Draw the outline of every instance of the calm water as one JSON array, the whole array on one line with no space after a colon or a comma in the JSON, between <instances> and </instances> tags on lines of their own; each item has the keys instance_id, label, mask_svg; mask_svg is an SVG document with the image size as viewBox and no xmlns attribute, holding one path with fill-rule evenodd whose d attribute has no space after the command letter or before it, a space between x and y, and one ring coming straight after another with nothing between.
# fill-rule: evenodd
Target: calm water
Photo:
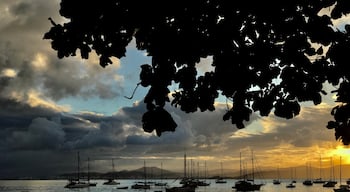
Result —
<instances>
[{"instance_id":1,"label":"calm water","mask_svg":"<svg viewBox=\"0 0 350 192\"><path fill-rule=\"evenodd\" d=\"M92 181L98 183L96 187L85 188L81 189L69 189L63 188L67 182L66 180L4 180L0 181L0 191L3 192L77 192L75 191L84 192L135 192L146 191L144 190L140 190L130 189L132 184L140 180L117 180L122 184L113 186L103 185L104 180L98 180ZM271 180L265 180L260 182L258 181L255 183L265 183L265 185L261 187L260 191L269 192L333 192L333 188L325 188L320 184L315 184L312 186L304 186L300 181L296 183L296 188L286 188L286 185L290 182L288 181L283 182L279 185L273 185ZM211 183L210 186L204 187L198 187L195 192L235 192L235 190L231 188L234 184L235 180L227 180L227 183L223 184L216 184L214 180L206 180ZM163 180L163 182L167 182L169 186L179 186L179 180ZM152 186L150 190L145 190L148 192L161 191L165 192L164 187ZM129 189L116 189L117 186L129 186Z\"/></svg>"}]
</instances>

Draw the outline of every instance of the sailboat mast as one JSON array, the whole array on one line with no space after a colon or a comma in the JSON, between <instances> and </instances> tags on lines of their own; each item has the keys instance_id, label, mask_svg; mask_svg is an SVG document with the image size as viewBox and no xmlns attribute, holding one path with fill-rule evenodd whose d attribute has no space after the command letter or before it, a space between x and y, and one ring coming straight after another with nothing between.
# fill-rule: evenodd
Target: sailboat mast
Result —
<instances>
[{"instance_id":1,"label":"sailboat mast","mask_svg":"<svg viewBox=\"0 0 350 192\"><path fill-rule=\"evenodd\" d=\"M205 163L205 171L204 169L205 173L204 171L204 177L206 181L207 175L207 171L206 160Z\"/></svg>"},{"instance_id":2,"label":"sailboat mast","mask_svg":"<svg viewBox=\"0 0 350 192\"><path fill-rule=\"evenodd\" d=\"M242 166L241 155L241 151L240 153L240 177L242 180Z\"/></svg>"},{"instance_id":3,"label":"sailboat mast","mask_svg":"<svg viewBox=\"0 0 350 192\"><path fill-rule=\"evenodd\" d=\"M78 166L77 168L78 168L77 176L78 178L78 183L80 179L80 157L79 150L77 154L77 158L78 164L77 162Z\"/></svg>"},{"instance_id":4,"label":"sailboat mast","mask_svg":"<svg viewBox=\"0 0 350 192\"><path fill-rule=\"evenodd\" d=\"M87 175L88 183L90 181L90 177L89 168L90 170L89 165L89 156L88 158L88 165L87 163L88 170Z\"/></svg>"},{"instance_id":5,"label":"sailboat mast","mask_svg":"<svg viewBox=\"0 0 350 192\"><path fill-rule=\"evenodd\" d=\"M330 174L330 179L328 180L332 180L333 178L332 172L333 174L332 169L332 165L333 167L332 162L332 157L330 157L330 170L329 168L330 172L329 176Z\"/></svg>"},{"instance_id":6,"label":"sailboat mast","mask_svg":"<svg viewBox=\"0 0 350 192\"><path fill-rule=\"evenodd\" d=\"M188 177L187 176L186 172L187 170L187 166L186 153L184 155L184 178Z\"/></svg>"},{"instance_id":7,"label":"sailboat mast","mask_svg":"<svg viewBox=\"0 0 350 192\"><path fill-rule=\"evenodd\" d=\"M144 159L144 182L146 186L146 164Z\"/></svg>"},{"instance_id":8,"label":"sailboat mast","mask_svg":"<svg viewBox=\"0 0 350 192\"><path fill-rule=\"evenodd\" d=\"M222 162L220 162L221 166L221 179L223 175L223 167Z\"/></svg>"},{"instance_id":9,"label":"sailboat mast","mask_svg":"<svg viewBox=\"0 0 350 192\"><path fill-rule=\"evenodd\" d=\"M322 167L322 159L320 154L319 166L319 170L320 174L319 172L320 176L320 180L322 177L322 169L321 171Z\"/></svg>"},{"instance_id":10,"label":"sailboat mast","mask_svg":"<svg viewBox=\"0 0 350 192\"><path fill-rule=\"evenodd\" d=\"M335 176L334 167L333 159L331 156L331 160L332 164L331 162L332 170L332 180L335 180Z\"/></svg>"},{"instance_id":11,"label":"sailboat mast","mask_svg":"<svg viewBox=\"0 0 350 192\"><path fill-rule=\"evenodd\" d=\"M112 179L115 179L115 175L114 162L114 158L112 158Z\"/></svg>"},{"instance_id":12,"label":"sailboat mast","mask_svg":"<svg viewBox=\"0 0 350 192\"><path fill-rule=\"evenodd\" d=\"M340 169L339 173L340 171L340 182L339 182L341 186L342 180L342 168L341 170L342 166L342 162L341 161L342 159L340 155L340 164L339 165Z\"/></svg>"},{"instance_id":13,"label":"sailboat mast","mask_svg":"<svg viewBox=\"0 0 350 192\"><path fill-rule=\"evenodd\" d=\"M200 175L199 162L197 162L197 177L199 180Z\"/></svg>"},{"instance_id":14,"label":"sailboat mast","mask_svg":"<svg viewBox=\"0 0 350 192\"><path fill-rule=\"evenodd\" d=\"M162 161L161 163L161 181L162 183L163 175L163 170Z\"/></svg>"},{"instance_id":15,"label":"sailboat mast","mask_svg":"<svg viewBox=\"0 0 350 192\"><path fill-rule=\"evenodd\" d=\"M308 163L307 161L306 163L306 179L310 178L309 177Z\"/></svg>"},{"instance_id":16,"label":"sailboat mast","mask_svg":"<svg viewBox=\"0 0 350 192\"><path fill-rule=\"evenodd\" d=\"M190 161L190 178L193 178L193 162L191 158Z\"/></svg>"},{"instance_id":17,"label":"sailboat mast","mask_svg":"<svg viewBox=\"0 0 350 192\"><path fill-rule=\"evenodd\" d=\"M252 158L251 156L252 168L252 174L253 184L254 182L254 178L255 180L254 175L254 164L253 153L253 149L251 152Z\"/></svg>"}]
</instances>

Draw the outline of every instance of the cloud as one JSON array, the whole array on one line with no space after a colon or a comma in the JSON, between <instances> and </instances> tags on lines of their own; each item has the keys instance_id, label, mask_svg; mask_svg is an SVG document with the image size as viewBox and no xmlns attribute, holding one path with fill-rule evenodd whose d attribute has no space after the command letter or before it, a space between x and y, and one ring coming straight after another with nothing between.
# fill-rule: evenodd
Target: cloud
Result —
<instances>
[{"instance_id":1,"label":"cloud","mask_svg":"<svg viewBox=\"0 0 350 192\"><path fill-rule=\"evenodd\" d=\"M45 118L35 118L29 126L27 131L14 131L9 139L9 146L14 149L29 150L58 149L62 147L64 140L65 134L61 126L57 122L51 121Z\"/></svg>"},{"instance_id":2,"label":"cloud","mask_svg":"<svg viewBox=\"0 0 350 192\"><path fill-rule=\"evenodd\" d=\"M185 113L173 107L166 107L178 125L175 132L165 132L161 137L157 137L154 133L145 133L142 128L141 121L145 108L144 103L140 102L131 107L126 107L122 108L112 116L108 116L89 112L73 114L47 104L40 104L40 102L29 102L26 104L13 102L11 108L3 108L3 114L11 114L17 118L16 113L25 118L21 131L26 128L29 134L33 129L31 125L36 116L30 116L34 110L40 115L47 114L42 118L51 119L58 116L60 121L55 122L64 132L64 142L61 148L71 149L109 147L117 147L126 149L138 146L148 146L148 151L158 153L171 149L179 151L185 148L190 149L195 149L194 153L222 151L230 149L237 149L246 146L256 146L261 149L273 148L283 143L288 143L297 147L309 147L323 141L328 141L333 138L332 131L324 131L326 123L332 117L326 113L330 110L331 106L324 104L314 107L307 107L303 108L299 116L291 120L286 120L272 116L258 119L257 115L252 115L252 121L246 124L247 128L240 130L237 129L229 122L222 121L222 115L224 114L226 106L218 104L216 112L209 112ZM10 122L3 121L5 125L10 126ZM18 134L23 137L27 134ZM322 121L318 120L321 116ZM35 105L32 103L39 103Z\"/></svg>"},{"instance_id":3,"label":"cloud","mask_svg":"<svg viewBox=\"0 0 350 192\"><path fill-rule=\"evenodd\" d=\"M160 137L156 136L155 133L145 133L142 128L141 121L145 108L144 103L138 103L131 107L125 107L121 109L114 115L108 116L92 113L73 114L62 110L62 108L52 107L46 104L40 104L35 105L31 102L26 104L22 103L15 103L18 110L12 112L14 119L19 118L14 114L26 107L26 113L24 112L17 114L24 118L22 128L13 129L12 138L21 138L25 144L31 148L40 149L40 143L45 143L44 138L39 135L34 142L32 133L39 130L46 134L47 129L41 129L40 125L45 123L49 126L59 127L64 134L60 137L60 147L54 149L80 149L106 147L126 148L124 149L133 148L139 146L149 146L148 152L153 153L157 153L166 152L170 149L180 151L184 148L188 148L201 147L203 151L220 146L228 137L230 132L235 131L235 128L229 123L221 121L221 113L199 113L187 114L175 108L169 107L168 109L173 116L175 120L179 125L175 132L166 132ZM35 111L40 112L46 120L40 119L40 121L36 120L36 116L30 115ZM26 149L21 147L25 145L21 143L16 145L15 149ZM7 129L11 126L11 122L7 122L2 129ZM52 118L60 119L50 124ZM12 141L6 144L10 147L14 144ZM12 111L0 110L7 114ZM34 125L39 128L34 129Z\"/></svg>"},{"instance_id":4,"label":"cloud","mask_svg":"<svg viewBox=\"0 0 350 192\"><path fill-rule=\"evenodd\" d=\"M0 88L1 94L10 97L13 92L24 97L29 90L35 90L56 101L70 96L87 99L96 96L103 99L112 99L118 97L123 89L123 76L119 75L118 72L120 65L119 60L114 59L114 64L109 66L105 69L99 66L96 55L92 55L90 60L83 60L77 57L58 59L55 52L50 47L50 42L42 39L44 34L50 29L51 25L47 18L52 17L60 23L64 20L58 15L59 5L59 1L29 0L9 1L5 0L0 3L0 9L4 13L0 22L0 29L1 33L0 40Z\"/></svg>"},{"instance_id":5,"label":"cloud","mask_svg":"<svg viewBox=\"0 0 350 192\"><path fill-rule=\"evenodd\" d=\"M0 76L1 77L13 78L17 76L17 72L15 70L8 68L7 69L3 69Z\"/></svg>"},{"instance_id":6,"label":"cloud","mask_svg":"<svg viewBox=\"0 0 350 192\"><path fill-rule=\"evenodd\" d=\"M77 132L75 133L76 137L67 142L67 146L72 149L97 148L104 147L119 148L124 147L125 139L125 131L123 128L123 124L118 118L112 117L103 117L98 120L91 121L91 119L87 118L83 119L88 123L79 122L78 126L81 126L79 131L75 129ZM95 126L86 130L86 126L83 125L88 124L86 123L95 125ZM71 128L70 125L66 125L66 131L69 132Z\"/></svg>"},{"instance_id":7,"label":"cloud","mask_svg":"<svg viewBox=\"0 0 350 192\"><path fill-rule=\"evenodd\" d=\"M267 119L264 123L265 127L271 126L275 133L273 133L275 137L282 141L289 143L297 147L309 147L320 143L324 141L329 141L333 139L333 130L326 129L327 122L332 119L332 117L329 112L331 111L332 106L331 106L324 103L317 106L303 107L299 116L294 119L290 120L282 119L274 117Z\"/></svg>"},{"instance_id":8,"label":"cloud","mask_svg":"<svg viewBox=\"0 0 350 192\"><path fill-rule=\"evenodd\" d=\"M0 151L8 151L8 158L12 159L11 153L16 154L20 151L26 152L32 150L44 152L49 149L64 154L78 150L83 151L96 159L105 160L113 156L121 157L122 166L130 167L133 163L136 167L142 159L168 159L168 166L181 168L179 162L185 151L194 159L207 159L208 155L222 159L227 166L237 161L237 157L240 151L245 151L245 156L250 155L249 150L253 150L258 157L267 161L266 165L274 165L268 163L274 161L277 155L291 159L290 154L305 158L310 154L302 154L309 150L317 150L334 145L332 132L325 129L323 124L328 120L329 116L325 111L329 111L330 106L325 104L314 107L304 107L297 118L290 120L281 119L273 116L261 118L255 114L245 129L238 130L229 122L222 121L222 116L226 109L226 105L218 104L216 112L194 113L185 113L176 108L166 106L178 125L175 132L165 132L160 138L154 133L146 133L142 131L141 118L145 110L145 103L137 102L132 106L122 108L111 116L90 112L76 113L58 112L45 105L30 106L22 103L15 103L11 113L14 121L21 126L15 127L11 118L0 118L0 138L2 138ZM51 114L42 117L30 116L34 110L40 114ZM27 113L21 111L25 106ZM15 111L21 118L17 118ZM216 160L210 160L212 164ZM0 108L0 112L5 110ZM6 161L1 166L6 164Z\"/></svg>"}]
</instances>

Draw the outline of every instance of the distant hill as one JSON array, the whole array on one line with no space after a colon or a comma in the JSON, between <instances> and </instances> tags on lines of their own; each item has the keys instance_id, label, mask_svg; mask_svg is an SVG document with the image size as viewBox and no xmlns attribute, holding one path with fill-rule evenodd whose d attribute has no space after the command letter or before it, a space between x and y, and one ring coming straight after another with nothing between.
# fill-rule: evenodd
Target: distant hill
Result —
<instances>
[{"instance_id":1,"label":"distant hill","mask_svg":"<svg viewBox=\"0 0 350 192\"><path fill-rule=\"evenodd\" d=\"M98 173L100 172L90 172L90 178L95 179L104 179L109 178L113 176L113 173L119 179L144 179L144 167L142 167L134 170L124 170L116 172ZM170 179L183 177L183 173L161 169L157 167L146 167L146 177L154 179L157 178L161 178L161 173L163 178L164 179L168 178ZM298 179L302 179L307 178L306 166L298 166L300 167L284 168L280 168L279 171L280 179L289 179L292 177ZM254 176L257 179L272 179L277 178L277 168L265 168L263 169L256 169ZM321 173L321 177L326 180L330 178L331 170L329 167L322 168L321 171L318 167L313 167L309 169L310 177L312 179L319 178ZM217 169L218 170L210 170L204 176L204 173L192 173L193 177L198 177L215 178L221 176L221 170ZM240 171L231 169L225 169L222 176L226 178L240 178ZM350 165L342 165L342 177L344 180L350 177ZM66 173L58 176L58 178L65 178L76 177L76 173ZM334 165L334 172L335 178L339 178L339 165ZM246 177L251 178L251 170L246 170ZM81 173L81 177L87 177L87 173L85 172ZM192 174L187 174L189 176Z\"/></svg>"},{"instance_id":2,"label":"distant hill","mask_svg":"<svg viewBox=\"0 0 350 192\"><path fill-rule=\"evenodd\" d=\"M312 179L321 178L325 180L329 180L334 173L335 179L339 179L340 175L339 170L340 170L339 165L334 165L334 169L332 171L331 167L324 167L321 169L317 167L312 167L307 170L306 166L291 167L285 168L280 168L279 171L280 179L289 179L293 178L298 179L307 179L305 178ZM261 179L274 179L278 176L277 172L277 168L259 168L261 169L256 169L254 174L254 178ZM240 172L236 170L224 170L224 177L236 178L240 178ZM350 178L350 165L342 165L342 179L345 180ZM251 178L251 171L250 169L246 171L246 177ZM214 175L219 175L217 170L213 172L209 172L209 175L213 176Z\"/></svg>"},{"instance_id":3,"label":"distant hill","mask_svg":"<svg viewBox=\"0 0 350 192\"><path fill-rule=\"evenodd\" d=\"M125 170L114 172L101 173L95 172L90 173L90 178L95 179L103 179L110 178L114 176L119 179L143 179L145 175L144 168L145 167L143 167L133 170ZM159 178L163 177L164 179L169 178L178 178L183 176L183 173L180 173L166 170L155 167L146 167L146 177L149 178ZM76 177L76 173L66 173L59 175L59 178L71 178ZM82 176L80 177L87 177L87 172L83 172L79 174Z\"/></svg>"}]
</instances>

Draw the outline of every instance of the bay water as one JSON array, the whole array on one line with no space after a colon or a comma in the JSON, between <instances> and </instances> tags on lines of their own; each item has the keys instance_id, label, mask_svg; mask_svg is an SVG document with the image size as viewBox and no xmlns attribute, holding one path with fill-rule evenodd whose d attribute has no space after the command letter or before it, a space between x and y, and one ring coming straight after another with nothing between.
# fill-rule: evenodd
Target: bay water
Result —
<instances>
[{"instance_id":1,"label":"bay water","mask_svg":"<svg viewBox=\"0 0 350 192\"><path fill-rule=\"evenodd\" d=\"M150 190L131 189L131 185L132 185L136 182L141 182L144 180L117 180L121 183L118 185L103 185L104 180L92 180L92 182L97 182L97 186L93 187L77 189L68 189L63 187L67 184L67 180L0 180L0 192L136 192L145 191L150 192L161 191L165 192L165 187L157 186L151 186ZM264 192L334 192L333 188L326 188L321 185L323 184L314 184L311 186L306 186L302 184L302 181L297 181L295 188L286 188L286 185L291 182L288 180L282 180L282 183L278 185L273 185L272 180L258 180L254 183L264 183L260 190ZM200 187L196 188L196 192L235 192L235 189L231 188L233 187L236 180L232 179L226 179L227 183L218 184L213 180L205 180L211 185L204 187ZM180 186L179 180L171 179L164 180L163 178L162 182L166 182L170 186ZM116 189L122 186L128 186L128 189ZM153 180L153 182L160 182L160 180ZM338 185L334 188L336 188L340 185Z\"/></svg>"}]
</instances>

